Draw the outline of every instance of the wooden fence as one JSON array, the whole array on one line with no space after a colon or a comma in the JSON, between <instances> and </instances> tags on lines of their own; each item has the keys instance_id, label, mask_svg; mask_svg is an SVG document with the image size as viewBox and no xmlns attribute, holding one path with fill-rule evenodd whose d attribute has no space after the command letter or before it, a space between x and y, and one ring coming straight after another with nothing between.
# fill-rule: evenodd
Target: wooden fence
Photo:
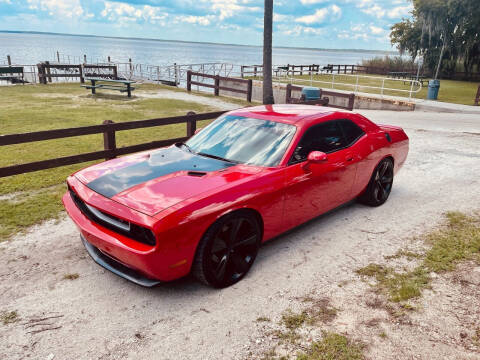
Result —
<instances>
[{"instance_id":1,"label":"wooden fence","mask_svg":"<svg viewBox=\"0 0 480 360\"><path fill-rule=\"evenodd\" d=\"M0 147L9 145L29 143L40 141L103 133L104 143L104 150L93 152L45 160L3 167L0 168L0 178L25 173L95 160L106 159L111 159L117 156L167 146L177 142L181 142L186 140L194 134L196 130L196 122L202 120L214 119L226 112L224 111L196 114L191 112L184 116L171 117L118 123L108 120L99 125L25 133L20 134L0 135ZM186 136L184 137L157 141L118 148L116 145L116 132L126 130L160 126L175 124L186 123Z\"/></svg>"},{"instance_id":2,"label":"wooden fence","mask_svg":"<svg viewBox=\"0 0 480 360\"><path fill-rule=\"evenodd\" d=\"M118 79L117 65L102 65L84 64L83 66L82 64L84 78L85 77L93 77L113 79ZM110 72L108 73L102 73L98 71L104 71L106 70Z\"/></svg>"},{"instance_id":3,"label":"wooden fence","mask_svg":"<svg viewBox=\"0 0 480 360\"><path fill-rule=\"evenodd\" d=\"M196 85L202 87L213 88L215 96L219 96L220 90L237 93L246 94L246 100L251 103L252 97L252 89L253 83L251 79L248 80L235 78L224 77L217 75L211 75L197 72L187 71L187 91L191 92L191 86ZM220 81L233 81L233 82L246 84L247 88L246 90L234 88L229 87L220 85ZM195 76L214 80L214 84L197 81L192 81L192 76Z\"/></svg>"},{"instance_id":4,"label":"wooden fence","mask_svg":"<svg viewBox=\"0 0 480 360\"><path fill-rule=\"evenodd\" d=\"M46 62L37 64L39 81L40 84L47 84L47 81L51 83L53 78L79 78L81 83L84 83L84 79L81 65L57 64L50 64L47 60ZM52 70L60 71L64 71L64 73L52 73Z\"/></svg>"},{"instance_id":5,"label":"wooden fence","mask_svg":"<svg viewBox=\"0 0 480 360\"><path fill-rule=\"evenodd\" d=\"M83 64L76 65L66 64L51 64L47 61L42 63L37 64L39 83L44 84L51 83L53 78L79 78L80 83L84 83L84 78L88 76L117 79L118 77L116 65L105 65ZM112 72L108 74L104 74L100 71L105 71L106 69ZM63 73L58 73L59 70Z\"/></svg>"},{"instance_id":6,"label":"wooden fence","mask_svg":"<svg viewBox=\"0 0 480 360\"><path fill-rule=\"evenodd\" d=\"M300 65L290 64L278 66L273 69L273 73L276 77L280 72L287 72L292 75L298 74L300 75L314 73L318 74L320 71L320 65L316 64ZM262 77L263 75L263 65L242 65L240 68L240 74L241 78L252 76L257 78L257 76Z\"/></svg>"},{"instance_id":7,"label":"wooden fence","mask_svg":"<svg viewBox=\"0 0 480 360\"><path fill-rule=\"evenodd\" d=\"M477 106L479 105L480 99L480 84L477 90L475 101L474 105L475 104Z\"/></svg>"},{"instance_id":8,"label":"wooden fence","mask_svg":"<svg viewBox=\"0 0 480 360\"><path fill-rule=\"evenodd\" d=\"M330 91L321 89L321 95L337 97L344 98L348 99L348 104L345 106L331 104L330 100L328 103L329 107L337 108L349 110L353 110L354 106L355 93L343 93ZM292 95L292 91L302 91L303 87L290 84L287 84L286 91L286 98L285 103L298 103L298 101L293 100ZM307 104L316 104L312 102Z\"/></svg>"}]
</instances>

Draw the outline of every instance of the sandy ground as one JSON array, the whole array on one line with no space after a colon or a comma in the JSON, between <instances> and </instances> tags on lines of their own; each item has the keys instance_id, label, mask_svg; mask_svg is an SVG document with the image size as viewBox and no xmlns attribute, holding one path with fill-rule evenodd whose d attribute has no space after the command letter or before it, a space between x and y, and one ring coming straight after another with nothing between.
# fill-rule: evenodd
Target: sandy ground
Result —
<instances>
[{"instance_id":1,"label":"sandy ground","mask_svg":"<svg viewBox=\"0 0 480 360\"><path fill-rule=\"evenodd\" d=\"M323 328L347 334L366 343L366 357L373 359L479 359L480 354L472 339L475 326L480 326L480 279L474 274L480 274L480 268L470 265L452 274L436 278L432 286L418 302L418 309L402 321L392 320L368 286L355 274L355 270L372 262L385 263L385 257L406 246L416 246L414 237L439 225L446 210L474 211L480 207L480 119L473 115L361 111L376 122L404 126L411 140L411 151L406 164L396 178L390 200L380 208L369 208L353 202L314 220L264 245L250 274L241 282L224 290L212 290L188 278L149 289L134 285L102 269L89 258L71 221L66 219L37 226L28 233L0 245L0 311L18 311L19 321L5 325L0 322L0 359L234 359L259 358L277 342L269 333L286 309L300 310L305 304L300 299L307 295L327 298L338 311L337 317L327 324L321 324L310 335L314 339ZM63 275L79 273L79 279L65 280ZM272 322L262 323L256 321L260 317L269 317ZM385 332L387 337L378 337L379 332Z\"/></svg>"}]
</instances>

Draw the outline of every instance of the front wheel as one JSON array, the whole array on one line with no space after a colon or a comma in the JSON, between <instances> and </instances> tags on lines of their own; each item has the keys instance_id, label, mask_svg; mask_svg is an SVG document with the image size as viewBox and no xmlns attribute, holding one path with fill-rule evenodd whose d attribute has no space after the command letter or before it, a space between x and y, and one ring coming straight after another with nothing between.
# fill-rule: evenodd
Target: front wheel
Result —
<instances>
[{"instance_id":1,"label":"front wheel","mask_svg":"<svg viewBox=\"0 0 480 360\"><path fill-rule=\"evenodd\" d=\"M385 158L379 163L375 169L365 191L358 199L361 203L371 206L379 206L385 203L389 196L393 185L394 169L393 161L389 158Z\"/></svg>"},{"instance_id":2,"label":"front wheel","mask_svg":"<svg viewBox=\"0 0 480 360\"><path fill-rule=\"evenodd\" d=\"M251 267L255 259L259 249L261 240L261 230L257 220L253 215L247 212L236 212L221 218L210 227L205 234L199 244L192 269L192 273L197 279L206 284L218 288L223 288L231 285L239 281L244 277Z\"/></svg>"}]
</instances>

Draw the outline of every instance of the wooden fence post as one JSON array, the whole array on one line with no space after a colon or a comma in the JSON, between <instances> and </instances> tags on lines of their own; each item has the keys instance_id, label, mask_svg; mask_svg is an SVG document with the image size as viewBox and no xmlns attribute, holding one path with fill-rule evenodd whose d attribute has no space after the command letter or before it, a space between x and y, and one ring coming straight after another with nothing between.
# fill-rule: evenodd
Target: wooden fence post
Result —
<instances>
[{"instance_id":1,"label":"wooden fence post","mask_svg":"<svg viewBox=\"0 0 480 360\"><path fill-rule=\"evenodd\" d=\"M112 159L116 157L115 153L116 149L116 135L114 130L107 129L103 134L104 142L104 150L108 151L112 151L112 154L105 157L106 161ZM115 123L111 120L105 120L103 123L105 125L112 124Z\"/></svg>"},{"instance_id":2,"label":"wooden fence post","mask_svg":"<svg viewBox=\"0 0 480 360\"><path fill-rule=\"evenodd\" d=\"M354 102L355 94L353 93L352 92L349 96L348 106L348 110L352 111L354 107Z\"/></svg>"},{"instance_id":3,"label":"wooden fence post","mask_svg":"<svg viewBox=\"0 0 480 360\"><path fill-rule=\"evenodd\" d=\"M118 78L118 72L116 64L113 68L113 75L115 80L119 79ZM110 63L110 58L109 61Z\"/></svg>"},{"instance_id":4,"label":"wooden fence post","mask_svg":"<svg viewBox=\"0 0 480 360\"><path fill-rule=\"evenodd\" d=\"M60 56L59 51L56 52L57 58L57 62L60 63Z\"/></svg>"},{"instance_id":5,"label":"wooden fence post","mask_svg":"<svg viewBox=\"0 0 480 360\"><path fill-rule=\"evenodd\" d=\"M252 97L253 83L252 79L249 79L247 85L247 101L250 102L252 101ZM480 87L479 88L480 90Z\"/></svg>"},{"instance_id":6,"label":"wooden fence post","mask_svg":"<svg viewBox=\"0 0 480 360\"><path fill-rule=\"evenodd\" d=\"M190 92L191 90L191 79L192 77L191 70L188 70L187 73L187 91Z\"/></svg>"},{"instance_id":7,"label":"wooden fence post","mask_svg":"<svg viewBox=\"0 0 480 360\"><path fill-rule=\"evenodd\" d=\"M478 106L480 101L480 85L479 85L476 96L475 101L475 105Z\"/></svg>"},{"instance_id":8,"label":"wooden fence post","mask_svg":"<svg viewBox=\"0 0 480 360\"><path fill-rule=\"evenodd\" d=\"M11 66L11 59L10 55L7 55L7 61L9 66Z\"/></svg>"},{"instance_id":9,"label":"wooden fence post","mask_svg":"<svg viewBox=\"0 0 480 360\"><path fill-rule=\"evenodd\" d=\"M84 83L83 70L81 65L78 66L79 70L80 82L83 83Z\"/></svg>"},{"instance_id":10,"label":"wooden fence post","mask_svg":"<svg viewBox=\"0 0 480 360\"><path fill-rule=\"evenodd\" d=\"M289 104L291 100L292 88L291 89L292 85L291 84L287 84L286 89L286 98L285 103L288 104Z\"/></svg>"},{"instance_id":11,"label":"wooden fence post","mask_svg":"<svg viewBox=\"0 0 480 360\"><path fill-rule=\"evenodd\" d=\"M240 66L241 78L244 78L244 65L242 65Z\"/></svg>"},{"instance_id":12,"label":"wooden fence post","mask_svg":"<svg viewBox=\"0 0 480 360\"><path fill-rule=\"evenodd\" d=\"M174 63L174 72L175 84L178 85L179 83L178 79L179 77L177 65L178 64Z\"/></svg>"},{"instance_id":13,"label":"wooden fence post","mask_svg":"<svg viewBox=\"0 0 480 360\"><path fill-rule=\"evenodd\" d=\"M49 76L51 74L49 65L50 65L49 61L47 61L45 62L46 66L45 65L46 72L47 76L48 74L48 82L51 83L52 81L52 80L51 76ZM46 85L46 82L45 83Z\"/></svg>"},{"instance_id":14,"label":"wooden fence post","mask_svg":"<svg viewBox=\"0 0 480 360\"><path fill-rule=\"evenodd\" d=\"M194 120L189 121L188 120L186 124L187 128L187 137L191 137L195 134L196 128L196 120L192 119ZM189 116L196 115L196 113L192 111L190 111L185 115Z\"/></svg>"},{"instance_id":15,"label":"wooden fence post","mask_svg":"<svg viewBox=\"0 0 480 360\"><path fill-rule=\"evenodd\" d=\"M219 94L220 88L219 90L220 84L220 79L218 75L216 75L214 81L215 79L215 83L214 94L215 96L219 96Z\"/></svg>"}]
</instances>

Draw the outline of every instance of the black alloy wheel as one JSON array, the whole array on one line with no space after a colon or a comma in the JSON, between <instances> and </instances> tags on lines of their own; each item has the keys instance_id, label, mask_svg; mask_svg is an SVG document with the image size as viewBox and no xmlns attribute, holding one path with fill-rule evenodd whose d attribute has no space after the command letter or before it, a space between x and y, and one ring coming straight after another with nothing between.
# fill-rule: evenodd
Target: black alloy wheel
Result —
<instances>
[{"instance_id":1,"label":"black alloy wheel","mask_svg":"<svg viewBox=\"0 0 480 360\"><path fill-rule=\"evenodd\" d=\"M389 196L392 188L393 183L394 171L394 164L390 158L386 158L381 161L376 168L373 173L370 181L364 193L359 197L359 201L367 205L372 206L379 206L385 203Z\"/></svg>"},{"instance_id":2,"label":"black alloy wheel","mask_svg":"<svg viewBox=\"0 0 480 360\"><path fill-rule=\"evenodd\" d=\"M257 255L261 240L261 231L257 219L251 214L247 212L237 212L222 218L212 225L201 240L196 256L192 271L199 280L208 285L219 288L227 287L237 282L243 278L251 267Z\"/></svg>"}]
</instances>

